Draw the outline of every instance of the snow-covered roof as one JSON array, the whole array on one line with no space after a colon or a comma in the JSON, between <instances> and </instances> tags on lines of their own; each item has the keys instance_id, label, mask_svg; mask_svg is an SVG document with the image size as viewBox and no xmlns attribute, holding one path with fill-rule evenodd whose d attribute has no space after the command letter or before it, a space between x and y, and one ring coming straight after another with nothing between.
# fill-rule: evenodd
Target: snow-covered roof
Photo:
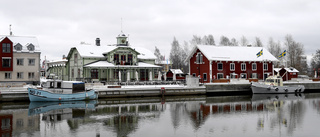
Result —
<instances>
[{"instance_id":1,"label":"snow-covered roof","mask_svg":"<svg viewBox=\"0 0 320 137\"><path fill-rule=\"evenodd\" d=\"M88 44L80 44L75 47L78 51L80 55L80 56L85 57L91 57L100 58L104 58L104 54L116 49L116 48L121 47L125 47L130 48L137 51L137 52L141 54L137 56L139 57L137 58L142 59L156 59L155 55L149 50L141 47L121 46L99 46Z\"/></svg>"},{"instance_id":2,"label":"snow-covered roof","mask_svg":"<svg viewBox=\"0 0 320 137\"><path fill-rule=\"evenodd\" d=\"M119 68L117 67L124 68L158 68L162 66L159 66L155 65L142 62L138 62L137 65L115 65L106 61L98 61L84 66L84 67L95 68L99 67L102 68Z\"/></svg>"},{"instance_id":3,"label":"snow-covered roof","mask_svg":"<svg viewBox=\"0 0 320 137\"><path fill-rule=\"evenodd\" d=\"M187 60L188 62L190 59L196 51L198 49L205 55L208 60L217 61L278 61L267 49L260 47L249 47L229 46L221 46L203 45L196 45L188 57ZM263 55L259 57L258 58L256 54L262 50L263 48Z\"/></svg>"},{"instance_id":4,"label":"snow-covered roof","mask_svg":"<svg viewBox=\"0 0 320 137\"><path fill-rule=\"evenodd\" d=\"M147 49L142 47L132 47L130 48L134 49L140 53L140 55L138 55L138 58L141 59L156 59L156 55L155 57L154 53Z\"/></svg>"},{"instance_id":5,"label":"snow-covered roof","mask_svg":"<svg viewBox=\"0 0 320 137\"><path fill-rule=\"evenodd\" d=\"M170 69L171 72L175 74L183 74L182 70L180 69Z\"/></svg>"},{"instance_id":6,"label":"snow-covered roof","mask_svg":"<svg viewBox=\"0 0 320 137\"><path fill-rule=\"evenodd\" d=\"M17 45L19 43L22 47L21 53L22 52L29 52L29 49L28 51L27 46L31 44L34 45L34 51L32 52L40 52L40 48L37 38L33 36L21 36L5 35L0 35L0 38L1 36L3 40L6 36L7 37L13 42L13 46ZM14 49L13 47L13 51L17 51Z\"/></svg>"},{"instance_id":7,"label":"snow-covered roof","mask_svg":"<svg viewBox=\"0 0 320 137\"><path fill-rule=\"evenodd\" d=\"M75 47L79 53L82 57L89 57L104 58L104 57L103 53L112 51L113 50L117 48L116 46L100 46L84 44L81 44Z\"/></svg>"},{"instance_id":8,"label":"snow-covered roof","mask_svg":"<svg viewBox=\"0 0 320 137\"><path fill-rule=\"evenodd\" d=\"M296 71L296 73L300 72L296 69L292 67L288 67L290 68L284 68L284 69L289 72L290 73L295 73ZM283 69L283 68L278 68L274 68L274 71L278 72L282 69Z\"/></svg>"}]
</instances>

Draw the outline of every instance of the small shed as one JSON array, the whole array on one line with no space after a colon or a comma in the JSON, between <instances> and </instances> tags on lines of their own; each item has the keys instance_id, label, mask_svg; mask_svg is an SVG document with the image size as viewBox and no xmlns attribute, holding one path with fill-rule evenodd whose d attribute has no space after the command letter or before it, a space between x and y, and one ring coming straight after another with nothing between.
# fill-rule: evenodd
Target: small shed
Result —
<instances>
[{"instance_id":1,"label":"small shed","mask_svg":"<svg viewBox=\"0 0 320 137\"><path fill-rule=\"evenodd\" d=\"M293 78L298 78L298 73L300 72L296 69L292 67L288 67L290 68L274 68L275 75L279 73L280 76L282 77L283 81L287 81L292 79Z\"/></svg>"},{"instance_id":2,"label":"small shed","mask_svg":"<svg viewBox=\"0 0 320 137\"><path fill-rule=\"evenodd\" d=\"M168 81L172 81L174 76L173 77L174 73L176 76L176 80L185 80L185 75L182 71L181 69L170 69L166 74L167 79Z\"/></svg>"}]
</instances>

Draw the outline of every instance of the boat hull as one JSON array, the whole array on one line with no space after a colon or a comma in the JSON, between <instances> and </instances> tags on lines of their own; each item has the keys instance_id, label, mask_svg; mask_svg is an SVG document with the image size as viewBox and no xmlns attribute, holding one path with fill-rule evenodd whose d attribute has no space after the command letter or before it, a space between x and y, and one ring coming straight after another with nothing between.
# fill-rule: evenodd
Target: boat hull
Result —
<instances>
[{"instance_id":1,"label":"boat hull","mask_svg":"<svg viewBox=\"0 0 320 137\"><path fill-rule=\"evenodd\" d=\"M89 100L98 99L98 95L95 90L91 90L86 92L82 92L69 94L60 94L54 93L47 91L39 89L29 88L28 87L28 92L29 100L32 101L72 101Z\"/></svg>"},{"instance_id":2,"label":"boat hull","mask_svg":"<svg viewBox=\"0 0 320 137\"><path fill-rule=\"evenodd\" d=\"M303 85L298 85L293 87L285 86L274 86L262 84L256 82L252 82L251 87L253 94L282 94L295 93L299 93L304 92L305 88Z\"/></svg>"}]
</instances>

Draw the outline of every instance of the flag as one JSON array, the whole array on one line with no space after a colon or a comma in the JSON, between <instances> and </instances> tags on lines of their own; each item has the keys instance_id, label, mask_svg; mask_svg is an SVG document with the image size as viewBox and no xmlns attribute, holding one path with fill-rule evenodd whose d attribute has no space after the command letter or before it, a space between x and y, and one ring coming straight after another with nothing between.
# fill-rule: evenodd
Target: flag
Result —
<instances>
[{"instance_id":1,"label":"flag","mask_svg":"<svg viewBox=\"0 0 320 137\"><path fill-rule=\"evenodd\" d=\"M284 52L279 55L278 58L281 58L285 56L286 54L286 50L284 50Z\"/></svg>"},{"instance_id":2,"label":"flag","mask_svg":"<svg viewBox=\"0 0 320 137\"><path fill-rule=\"evenodd\" d=\"M258 58L259 57L262 55L263 55L263 49L256 54Z\"/></svg>"}]
</instances>

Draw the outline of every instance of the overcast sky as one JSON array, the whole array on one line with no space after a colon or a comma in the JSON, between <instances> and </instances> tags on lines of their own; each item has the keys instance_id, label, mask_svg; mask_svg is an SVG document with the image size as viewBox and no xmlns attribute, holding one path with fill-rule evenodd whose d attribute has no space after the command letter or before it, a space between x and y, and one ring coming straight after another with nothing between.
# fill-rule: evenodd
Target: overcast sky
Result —
<instances>
[{"instance_id":1,"label":"overcast sky","mask_svg":"<svg viewBox=\"0 0 320 137\"><path fill-rule=\"evenodd\" d=\"M265 47L270 36L277 41L283 41L285 36L290 33L293 36L294 40L303 44L307 55L314 53L316 49L320 49L320 0L267 0L263 1L253 0L178 0L180 1L168 0L151 1L145 0L63 0L58 1L36 0L1 0L0 9L0 35L9 35L9 25L12 24L12 30L14 35L19 36L37 36L42 53L40 54L43 60L45 55L49 60L61 59L62 55L67 55L71 47L77 45L82 41L93 44L98 36L101 40L102 45L112 44L116 44L116 37L121 31L121 17L122 19L122 29L125 34L129 34L129 42L135 46L141 46L147 48L153 52L156 46L159 48L161 53L166 55L166 59L170 52L173 37L176 37L181 45L185 41L190 41L193 35L202 36L212 34L217 45L222 34L230 39L235 38L239 41L241 36L245 36L252 43L255 37L260 37Z\"/></svg>"}]
</instances>

